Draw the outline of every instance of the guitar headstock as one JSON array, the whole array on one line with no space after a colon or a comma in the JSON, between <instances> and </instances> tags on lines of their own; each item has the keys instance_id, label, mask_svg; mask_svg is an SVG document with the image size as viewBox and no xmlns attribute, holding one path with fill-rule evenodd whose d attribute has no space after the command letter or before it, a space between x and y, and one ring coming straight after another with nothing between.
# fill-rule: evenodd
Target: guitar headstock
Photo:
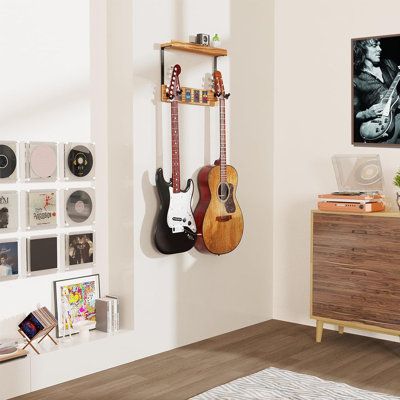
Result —
<instances>
[{"instance_id":1,"label":"guitar headstock","mask_svg":"<svg viewBox=\"0 0 400 400\"><path fill-rule=\"evenodd\" d=\"M181 72L181 68L179 64L177 64L172 67L171 74L170 82L167 88L166 87L166 92L169 99L172 100L177 97L177 95L181 93L181 90L179 80L179 75Z\"/></svg>"},{"instance_id":2,"label":"guitar headstock","mask_svg":"<svg viewBox=\"0 0 400 400\"><path fill-rule=\"evenodd\" d=\"M226 99L231 95L226 93L225 94L225 90L221 72L219 71L214 71L213 75L214 81L214 93L216 97L220 97L221 96Z\"/></svg>"}]
</instances>

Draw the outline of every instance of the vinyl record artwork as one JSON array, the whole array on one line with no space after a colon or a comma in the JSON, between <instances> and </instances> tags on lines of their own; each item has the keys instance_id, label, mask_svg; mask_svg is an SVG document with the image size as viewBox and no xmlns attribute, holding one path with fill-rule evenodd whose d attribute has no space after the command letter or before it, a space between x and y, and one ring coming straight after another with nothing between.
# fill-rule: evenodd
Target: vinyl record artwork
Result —
<instances>
[{"instance_id":1,"label":"vinyl record artwork","mask_svg":"<svg viewBox=\"0 0 400 400\"><path fill-rule=\"evenodd\" d=\"M66 259L68 265L73 265L84 264L93 262L94 245L93 238L93 233L79 233L79 234L66 235L66 248L68 249L68 253Z\"/></svg>"},{"instance_id":2,"label":"vinyl record artwork","mask_svg":"<svg viewBox=\"0 0 400 400\"><path fill-rule=\"evenodd\" d=\"M0 192L0 233L16 231L18 228L18 193L15 191L11 191L9 192Z\"/></svg>"},{"instance_id":3,"label":"vinyl record artwork","mask_svg":"<svg viewBox=\"0 0 400 400\"><path fill-rule=\"evenodd\" d=\"M40 331L44 329L43 325L39 322L39 320L32 314L34 313L31 313L18 325L22 332L30 339L34 338Z\"/></svg>"},{"instance_id":4,"label":"vinyl record artwork","mask_svg":"<svg viewBox=\"0 0 400 400\"><path fill-rule=\"evenodd\" d=\"M17 163L16 150L16 146L11 144L0 143L0 179L5 179L9 178L10 179L15 175Z\"/></svg>"},{"instance_id":5,"label":"vinyl record artwork","mask_svg":"<svg viewBox=\"0 0 400 400\"><path fill-rule=\"evenodd\" d=\"M29 179L48 180L55 180L57 177L57 148L55 143L28 143L27 146L27 176Z\"/></svg>"},{"instance_id":6,"label":"vinyl record artwork","mask_svg":"<svg viewBox=\"0 0 400 400\"><path fill-rule=\"evenodd\" d=\"M0 279L3 279L12 276L18 275L18 241L11 241L9 242L0 242Z\"/></svg>"},{"instance_id":7,"label":"vinyl record artwork","mask_svg":"<svg viewBox=\"0 0 400 400\"><path fill-rule=\"evenodd\" d=\"M65 323L70 321L72 326L71 333L78 333L77 324L84 321L91 321L95 322L96 318L95 302L100 296L100 291L99 274L68 279L54 282L54 286L56 310L56 317L58 322L57 333L57 337L60 337L60 331L67 331L69 327Z\"/></svg>"},{"instance_id":8,"label":"vinyl record artwork","mask_svg":"<svg viewBox=\"0 0 400 400\"><path fill-rule=\"evenodd\" d=\"M45 270L56 269L58 265L57 260L57 236L53 236L51 237L35 238L31 238L27 240L27 248L28 268L29 272L36 272Z\"/></svg>"},{"instance_id":9,"label":"vinyl record artwork","mask_svg":"<svg viewBox=\"0 0 400 400\"><path fill-rule=\"evenodd\" d=\"M73 221L71 222L78 224L90 223L93 219L94 211L94 206L92 198L89 191L83 190L77 190L68 195L66 202L66 216L67 222Z\"/></svg>"},{"instance_id":10,"label":"vinyl record artwork","mask_svg":"<svg viewBox=\"0 0 400 400\"><path fill-rule=\"evenodd\" d=\"M57 216L56 195L56 191L32 191L28 193L28 224L30 228L49 228L57 226Z\"/></svg>"},{"instance_id":11,"label":"vinyl record artwork","mask_svg":"<svg viewBox=\"0 0 400 400\"><path fill-rule=\"evenodd\" d=\"M93 168L93 155L89 148L83 145L77 145L70 149L67 155L67 165L69 170L72 175L76 177L81 178L88 176L91 172Z\"/></svg>"}]
</instances>

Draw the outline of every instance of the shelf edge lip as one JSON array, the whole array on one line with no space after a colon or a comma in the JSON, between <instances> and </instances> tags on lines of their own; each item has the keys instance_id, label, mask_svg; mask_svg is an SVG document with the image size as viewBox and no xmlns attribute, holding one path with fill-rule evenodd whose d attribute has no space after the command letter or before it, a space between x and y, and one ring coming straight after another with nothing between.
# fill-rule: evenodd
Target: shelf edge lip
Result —
<instances>
[{"instance_id":1,"label":"shelf edge lip","mask_svg":"<svg viewBox=\"0 0 400 400\"><path fill-rule=\"evenodd\" d=\"M193 43L184 42L180 41L173 41L169 42L160 44L161 49L169 48L173 48L176 50L191 52L201 54L213 56L227 56L228 53L226 49L214 47L204 46Z\"/></svg>"}]
</instances>

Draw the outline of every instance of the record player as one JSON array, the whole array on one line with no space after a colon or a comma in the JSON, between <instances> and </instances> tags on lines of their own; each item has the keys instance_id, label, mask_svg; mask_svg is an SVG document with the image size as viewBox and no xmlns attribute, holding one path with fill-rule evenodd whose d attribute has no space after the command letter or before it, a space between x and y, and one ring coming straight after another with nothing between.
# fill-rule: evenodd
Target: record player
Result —
<instances>
[{"instance_id":1,"label":"record player","mask_svg":"<svg viewBox=\"0 0 400 400\"><path fill-rule=\"evenodd\" d=\"M339 191L328 194L322 194L318 195L318 209L324 211L356 212L361 213L376 212L385 210L385 205L383 192L383 178L379 155L334 155L332 159L334 170Z\"/></svg>"}]
</instances>

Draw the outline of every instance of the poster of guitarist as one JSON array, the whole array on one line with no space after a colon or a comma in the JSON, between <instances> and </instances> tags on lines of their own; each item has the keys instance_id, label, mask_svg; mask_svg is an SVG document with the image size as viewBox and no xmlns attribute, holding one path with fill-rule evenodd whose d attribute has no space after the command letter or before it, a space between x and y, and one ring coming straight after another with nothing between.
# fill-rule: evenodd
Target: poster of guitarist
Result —
<instances>
[{"instance_id":1,"label":"poster of guitarist","mask_svg":"<svg viewBox=\"0 0 400 400\"><path fill-rule=\"evenodd\" d=\"M400 118L398 86L400 79L400 36L379 37L356 39L352 39L353 55L353 144L400 144Z\"/></svg>"}]
</instances>

